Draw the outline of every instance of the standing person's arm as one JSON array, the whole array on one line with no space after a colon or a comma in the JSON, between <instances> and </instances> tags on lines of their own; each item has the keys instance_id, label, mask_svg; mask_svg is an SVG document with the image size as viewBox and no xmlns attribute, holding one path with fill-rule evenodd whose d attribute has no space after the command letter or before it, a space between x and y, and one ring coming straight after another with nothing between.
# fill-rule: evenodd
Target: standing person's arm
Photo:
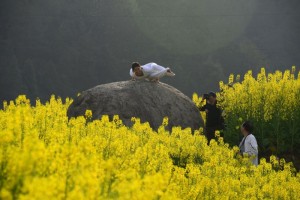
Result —
<instances>
[{"instance_id":1,"label":"standing person's arm","mask_svg":"<svg viewBox=\"0 0 300 200\"><path fill-rule=\"evenodd\" d=\"M258 155L258 145L255 137L254 136L251 138L250 145L251 145L253 154Z\"/></svg>"},{"instance_id":2,"label":"standing person's arm","mask_svg":"<svg viewBox=\"0 0 300 200\"><path fill-rule=\"evenodd\" d=\"M252 134L250 138L249 137L249 142L248 140L246 144L245 142L245 153L246 153L251 156L254 155L258 155L258 147L257 142L254 136Z\"/></svg>"},{"instance_id":3,"label":"standing person's arm","mask_svg":"<svg viewBox=\"0 0 300 200\"><path fill-rule=\"evenodd\" d=\"M219 126L221 127L218 127L222 130L226 129L225 128L225 120L223 116L223 112L221 108L219 108Z\"/></svg>"},{"instance_id":4,"label":"standing person's arm","mask_svg":"<svg viewBox=\"0 0 300 200\"><path fill-rule=\"evenodd\" d=\"M198 109L201 111L207 111L208 109L207 104L205 105Z\"/></svg>"}]
</instances>

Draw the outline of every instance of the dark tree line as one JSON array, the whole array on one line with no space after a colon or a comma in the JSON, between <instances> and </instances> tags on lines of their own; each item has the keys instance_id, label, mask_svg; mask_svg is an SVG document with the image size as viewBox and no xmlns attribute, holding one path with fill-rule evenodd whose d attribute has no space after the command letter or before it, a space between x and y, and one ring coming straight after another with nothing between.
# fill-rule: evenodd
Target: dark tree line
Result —
<instances>
[{"instance_id":1,"label":"dark tree line","mask_svg":"<svg viewBox=\"0 0 300 200\"><path fill-rule=\"evenodd\" d=\"M12 0L0 0L0 101L13 99L19 94L27 94L33 101L37 96L46 101L52 93L63 97L74 96L79 92L99 84L129 79L129 68L132 61L139 61L143 63L154 61L164 66L171 67L177 76L171 79L166 78L162 80L176 87L189 96L194 92L202 93L208 90L218 90L218 80L226 79L229 73L243 73L249 69L257 70L263 66L271 70L289 68L293 65L299 66L300 60L300 23L299 4L296 0L286 1L254 1L238 0L218 1L196 0L190 1L168 0L163 1L119 0L106 1L102 0L81 1L53 0L49 1L27 0L22 1Z\"/></svg>"}]
</instances>

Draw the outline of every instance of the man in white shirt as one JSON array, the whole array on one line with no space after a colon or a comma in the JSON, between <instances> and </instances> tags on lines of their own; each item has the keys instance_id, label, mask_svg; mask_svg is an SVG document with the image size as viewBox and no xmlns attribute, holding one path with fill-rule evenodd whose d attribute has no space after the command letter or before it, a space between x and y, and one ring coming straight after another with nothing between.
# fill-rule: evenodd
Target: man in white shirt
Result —
<instances>
[{"instance_id":1,"label":"man in white shirt","mask_svg":"<svg viewBox=\"0 0 300 200\"><path fill-rule=\"evenodd\" d=\"M245 154L251 157L251 160L253 164L257 166L258 164L258 145L255 137L252 133L254 129L252 125L249 121L247 121L243 123L241 127L241 131L244 136L240 144L239 145L240 151L242 155L246 155Z\"/></svg>"},{"instance_id":2,"label":"man in white shirt","mask_svg":"<svg viewBox=\"0 0 300 200\"><path fill-rule=\"evenodd\" d=\"M132 68L130 70L130 76L131 76L133 80L140 79L147 79L151 81L158 82L160 77L167 76L175 76L175 74L169 69L171 68L166 68L156 64L157 63L149 63L142 66L139 63L135 62L132 64Z\"/></svg>"}]
</instances>

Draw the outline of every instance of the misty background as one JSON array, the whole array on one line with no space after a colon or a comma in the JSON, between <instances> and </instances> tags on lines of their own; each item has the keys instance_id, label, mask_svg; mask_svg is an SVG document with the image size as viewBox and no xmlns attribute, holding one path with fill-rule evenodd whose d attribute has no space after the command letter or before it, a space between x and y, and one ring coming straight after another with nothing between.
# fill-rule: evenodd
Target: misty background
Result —
<instances>
[{"instance_id":1,"label":"misty background","mask_svg":"<svg viewBox=\"0 0 300 200\"><path fill-rule=\"evenodd\" d=\"M172 78L166 77L160 80L171 85L191 97L193 92L202 93L213 90L218 90L218 84L220 80L226 81L229 73L242 74L251 68L255 73L262 67L266 67L267 71L290 69L293 65L300 67L300 0L294 0L116 0L0 0L0 101L14 99L20 94L26 94L32 101L38 97L43 100L48 100L51 94L63 97L74 97L80 92L100 84L118 81L129 80L129 70L133 61L137 61L143 64L150 62L155 62L166 67L170 67L177 75Z\"/></svg>"}]
</instances>

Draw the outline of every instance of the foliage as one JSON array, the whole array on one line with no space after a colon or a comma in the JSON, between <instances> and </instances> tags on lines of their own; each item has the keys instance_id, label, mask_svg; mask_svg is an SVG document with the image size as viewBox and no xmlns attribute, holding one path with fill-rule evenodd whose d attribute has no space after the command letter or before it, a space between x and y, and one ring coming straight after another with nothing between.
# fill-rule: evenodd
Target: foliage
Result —
<instances>
[{"instance_id":1,"label":"foliage","mask_svg":"<svg viewBox=\"0 0 300 200\"><path fill-rule=\"evenodd\" d=\"M4 103L4 109L0 111L0 199L155 199L233 199L237 198L247 199L262 198L277 199L299 199L300 176L293 169L289 163L272 158L270 164L263 159L258 167L252 166L247 158L236 157L237 147L230 148L220 137L217 142L213 140L209 146L200 129L191 135L191 130L174 127L170 133L163 128L169 122L166 118L157 132L152 131L148 123L140 123L139 119L132 118L134 125L130 128L123 125L121 120L116 115L111 122L106 115L100 120L89 122L92 115L91 111L86 111L86 115L75 119L67 120L66 111L71 102L68 98L64 103L60 98L52 96L49 102L42 105L38 99L35 106L31 106L29 100L24 96L19 96L14 102ZM273 170L274 166L281 170Z\"/></svg>"},{"instance_id":2,"label":"foliage","mask_svg":"<svg viewBox=\"0 0 300 200\"><path fill-rule=\"evenodd\" d=\"M263 67L255 79L251 71L248 71L241 82L238 74L235 78L232 73L227 84L220 82L219 104L224 110L226 118L227 129L225 133L225 141L231 144L238 144L241 138L239 127L243 121L250 120L254 123L255 129L254 133L259 143L260 151L263 154L275 154L279 156L285 154L300 154L299 148L300 144L300 82L299 73L297 76L295 67L284 72L279 71L267 74ZM198 97L194 94L194 101L198 102Z\"/></svg>"},{"instance_id":3,"label":"foliage","mask_svg":"<svg viewBox=\"0 0 300 200\"><path fill-rule=\"evenodd\" d=\"M267 0L263 3L259 0L228 0L224 1L202 0L163 0L142 1L138 0L120 0L116 1L92 0L88 1L76 0L47 0L42 2L38 0L15 1L9 0L0 0L0 19L1 23L0 34L0 103L4 100L13 100L20 94L26 94L33 102L38 96L44 103L52 93L63 97L76 95L78 91L83 91L97 85L122 80L129 80L129 69L132 62L137 61L143 64L154 62L170 68L177 74L176 78L163 78L162 81L170 84L189 96L194 92L202 92L218 89L218 80L223 80L230 72L241 73L247 70L249 66L261 66L267 64L270 70L276 67L285 68L282 64L290 66L294 63L300 63L300 34L299 21L300 17L298 1L279 1Z\"/></svg>"}]
</instances>

